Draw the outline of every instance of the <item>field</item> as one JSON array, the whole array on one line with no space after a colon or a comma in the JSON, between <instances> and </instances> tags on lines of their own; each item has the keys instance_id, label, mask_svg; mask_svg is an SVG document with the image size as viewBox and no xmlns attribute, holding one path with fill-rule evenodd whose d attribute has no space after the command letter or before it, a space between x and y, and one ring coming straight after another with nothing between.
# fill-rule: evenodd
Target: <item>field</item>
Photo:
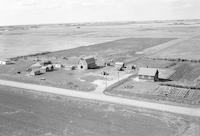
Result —
<instances>
[{"instance_id":1,"label":"field","mask_svg":"<svg viewBox=\"0 0 200 136\"><path fill-rule=\"evenodd\" d=\"M33 136L37 135L44 136L69 136L80 136L78 135L93 136L119 136L124 135L129 136L141 136L145 135L152 136L169 136L177 134L181 134L185 133L189 129L191 124L198 123L198 120L189 119L183 118L180 116L176 116L169 114L156 113L148 111L142 110L138 110L131 108L120 106L112 105L104 103L90 102L77 99L69 98L47 94L26 92L26 90L21 90L13 88L3 87L1 85L0 90L0 135L14 135L27 136L25 135ZM193 132L189 132L192 134Z\"/></svg>"},{"instance_id":2,"label":"field","mask_svg":"<svg viewBox=\"0 0 200 136\"><path fill-rule=\"evenodd\" d=\"M199 60L200 58L199 51L200 53L200 45L199 47L200 36L196 36L194 37L189 39L185 41L181 42L169 47L164 49L152 56L150 57L157 58L171 58L180 59L178 58L182 59L195 60Z\"/></svg>"},{"instance_id":3,"label":"field","mask_svg":"<svg viewBox=\"0 0 200 136\"><path fill-rule=\"evenodd\" d=\"M121 39L128 38L183 38L192 36L198 34L199 30L199 25L171 25L171 22L165 22L159 23L161 22L147 22L122 24L114 23L113 25L109 24L91 24L67 25L63 24L53 25L31 26L20 26L0 27L0 58L4 57L8 58L13 57L32 54L40 52L49 51L53 51L64 50L84 46L92 45ZM80 28L76 27L79 26Z\"/></svg>"},{"instance_id":4,"label":"field","mask_svg":"<svg viewBox=\"0 0 200 136\"><path fill-rule=\"evenodd\" d=\"M52 56L61 57L66 56L64 57L79 56L87 56L94 55L92 56L102 57L105 59L111 59L120 61L136 57L141 55L137 55L136 52L141 51L144 49L161 44L167 42L171 40L174 40L174 38L124 38L126 39L121 39L113 41L89 46L76 48L74 49L70 49L65 51L61 51L47 54L47 56Z\"/></svg>"}]
</instances>

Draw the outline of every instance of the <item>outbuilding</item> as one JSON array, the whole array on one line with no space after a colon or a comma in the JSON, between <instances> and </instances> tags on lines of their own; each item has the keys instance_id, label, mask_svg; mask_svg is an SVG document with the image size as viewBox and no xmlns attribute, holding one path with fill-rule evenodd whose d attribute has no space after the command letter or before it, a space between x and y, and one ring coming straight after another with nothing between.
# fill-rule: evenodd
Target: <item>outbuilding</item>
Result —
<instances>
[{"instance_id":1,"label":"outbuilding","mask_svg":"<svg viewBox=\"0 0 200 136\"><path fill-rule=\"evenodd\" d=\"M43 70L47 72L52 71L54 70L54 66L51 64L43 66L39 69Z\"/></svg>"},{"instance_id":2,"label":"outbuilding","mask_svg":"<svg viewBox=\"0 0 200 136\"><path fill-rule=\"evenodd\" d=\"M120 71L124 70L122 69L125 68L125 63L123 62L115 62L115 68Z\"/></svg>"},{"instance_id":3,"label":"outbuilding","mask_svg":"<svg viewBox=\"0 0 200 136\"><path fill-rule=\"evenodd\" d=\"M141 67L143 68L139 68L138 75L139 79L146 80L154 81L158 81L159 79L159 73L158 69L154 68L145 68Z\"/></svg>"},{"instance_id":4,"label":"outbuilding","mask_svg":"<svg viewBox=\"0 0 200 136\"><path fill-rule=\"evenodd\" d=\"M93 57L87 57L83 58L80 58L78 62L78 69L84 70L91 69L95 69L97 67L95 58Z\"/></svg>"},{"instance_id":5,"label":"outbuilding","mask_svg":"<svg viewBox=\"0 0 200 136\"><path fill-rule=\"evenodd\" d=\"M8 59L1 59L0 61L0 65L7 65L12 64L12 61Z\"/></svg>"}]
</instances>

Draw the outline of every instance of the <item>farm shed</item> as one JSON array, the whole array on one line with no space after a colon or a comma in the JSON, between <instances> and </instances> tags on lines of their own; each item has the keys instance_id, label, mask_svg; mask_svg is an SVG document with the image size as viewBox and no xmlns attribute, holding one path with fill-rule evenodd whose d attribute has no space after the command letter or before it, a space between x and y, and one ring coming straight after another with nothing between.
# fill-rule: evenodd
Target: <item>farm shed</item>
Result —
<instances>
[{"instance_id":1,"label":"farm shed","mask_svg":"<svg viewBox=\"0 0 200 136\"><path fill-rule=\"evenodd\" d=\"M154 81L158 81L159 79L158 75L159 77L159 73L158 69L154 68L139 68L138 75L139 79L146 80Z\"/></svg>"},{"instance_id":2,"label":"farm shed","mask_svg":"<svg viewBox=\"0 0 200 136\"><path fill-rule=\"evenodd\" d=\"M45 61L38 62L43 66L48 65L53 63L49 60Z\"/></svg>"},{"instance_id":3,"label":"farm shed","mask_svg":"<svg viewBox=\"0 0 200 136\"><path fill-rule=\"evenodd\" d=\"M89 69L93 69L97 67L95 58L93 57L88 57L84 58L81 58L78 62L78 69L86 70Z\"/></svg>"},{"instance_id":4,"label":"farm shed","mask_svg":"<svg viewBox=\"0 0 200 136\"><path fill-rule=\"evenodd\" d=\"M0 65L8 65L13 63L8 59L1 59L0 61Z\"/></svg>"},{"instance_id":5,"label":"farm shed","mask_svg":"<svg viewBox=\"0 0 200 136\"><path fill-rule=\"evenodd\" d=\"M64 67L63 66L62 64L53 64L54 67L59 69L60 68Z\"/></svg>"},{"instance_id":6,"label":"farm shed","mask_svg":"<svg viewBox=\"0 0 200 136\"><path fill-rule=\"evenodd\" d=\"M42 62L38 62L30 66L31 67L26 70L30 71L29 70L37 69L41 68L45 66L45 67L49 65L52 65L51 61L40 61Z\"/></svg>"},{"instance_id":7,"label":"farm shed","mask_svg":"<svg viewBox=\"0 0 200 136\"><path fill-rule=\"evenodd\" d=\"M123 62L115 62L115 68L120 71L122 71L125 66L125 63Z\"/></svg>"}]
</instances>

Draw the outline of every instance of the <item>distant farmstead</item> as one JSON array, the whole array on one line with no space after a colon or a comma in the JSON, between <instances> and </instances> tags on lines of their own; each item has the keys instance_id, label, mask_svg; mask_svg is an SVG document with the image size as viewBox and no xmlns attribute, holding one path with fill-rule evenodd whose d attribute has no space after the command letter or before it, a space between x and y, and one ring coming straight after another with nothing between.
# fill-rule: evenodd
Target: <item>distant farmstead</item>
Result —
<instances>
[{"instance_id":1,"label":"distant farmstead","mask_svg":"<svg viewBox=\"0 0 200 136\"><path fill-rule=\"evenodd\" d=\"M93 57L87 57L85 58L80 58L80 60L78 62L78 69L84 70L91 69L95 69L97 67L95 58Z\"/></svg>"},{"instance_id":2,"label":"distant farmstead","mask_svg":"<svg viewBox=\"0 0 200 136\"><path fill-rule=\"evenodd\" d=\"M159 73L158 69L154 68L139 68L138 75L139 79L146 80L154 81L158 81L159 79L158 75L159 77Z\"/></svg>"}]
</instances>

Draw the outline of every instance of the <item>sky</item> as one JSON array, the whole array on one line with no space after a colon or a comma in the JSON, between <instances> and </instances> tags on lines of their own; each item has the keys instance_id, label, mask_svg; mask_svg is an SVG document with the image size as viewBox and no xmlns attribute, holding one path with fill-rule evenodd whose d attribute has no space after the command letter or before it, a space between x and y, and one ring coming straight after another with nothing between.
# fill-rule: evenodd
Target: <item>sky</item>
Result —
<instances>
[{"instance_id":1,"label":"sky","mask_svg":"<svg viewBox=\"0 0 200 136\"><path fill-rule=\"evenodd\" d=\"M63 23L84 22L119 21L129 21L152 20L160 20L183 19L200 19L200 0L0 0L0 25L12 25L35 24Z\"/></svg>"}]
</instances>

